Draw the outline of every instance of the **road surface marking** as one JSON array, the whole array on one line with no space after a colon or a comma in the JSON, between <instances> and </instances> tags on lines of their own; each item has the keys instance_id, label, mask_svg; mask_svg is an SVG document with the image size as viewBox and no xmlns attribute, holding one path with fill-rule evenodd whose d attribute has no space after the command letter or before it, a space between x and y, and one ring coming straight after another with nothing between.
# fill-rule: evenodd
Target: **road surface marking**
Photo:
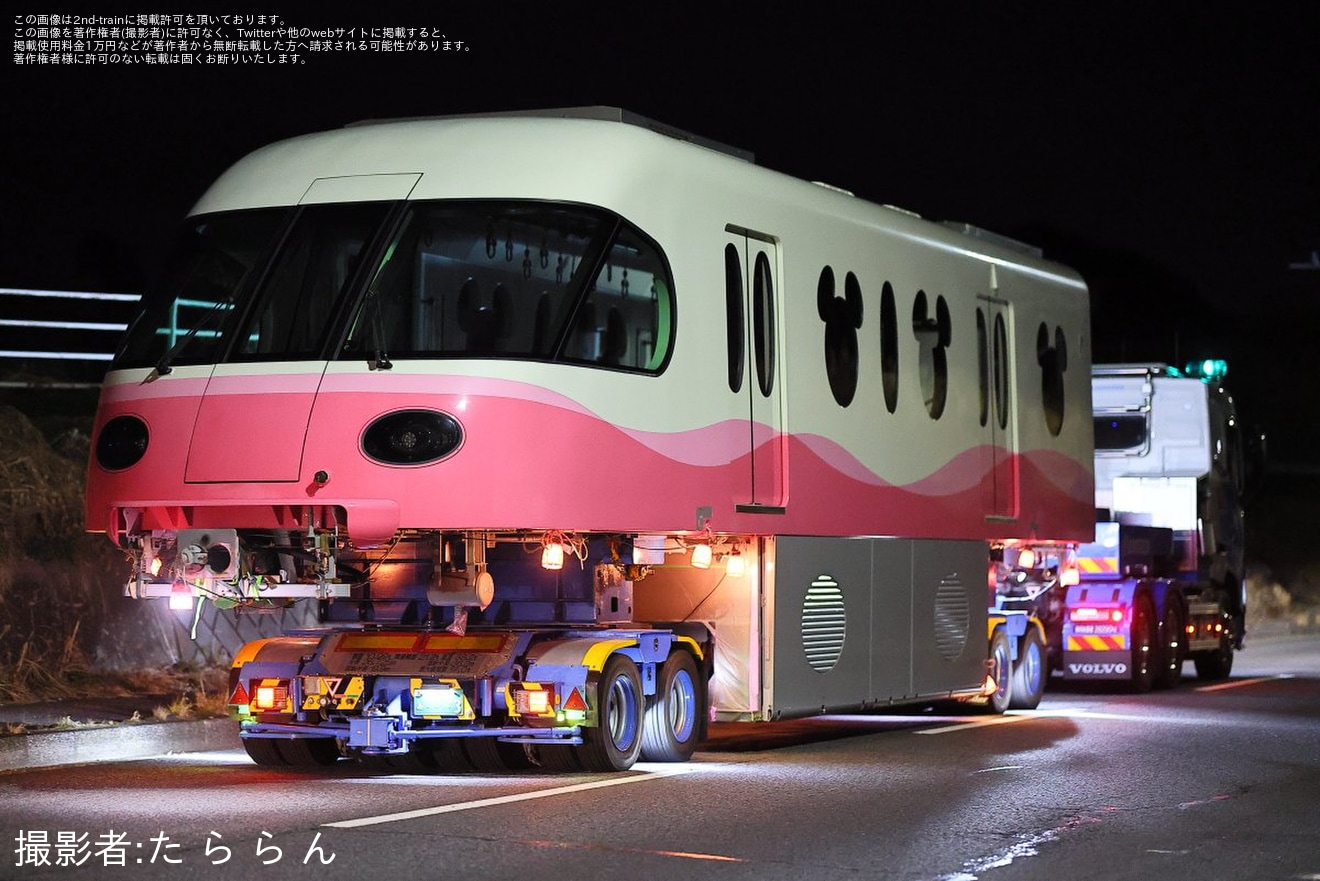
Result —
<instances>
[{"instance_id":1,"label":"road surface marking","mask_svg":"<svg viewBox=\"0 0 1320 881\"><path fill-rule=\"evenodd\" d=\"M746 859L726 855L664 850L653 850L544 840L516 840L509 843L522 844L534 847L565 849L595 850L619 853L627 853L717 862L747 862Z\"/></svg>"},{"instance_id":2,"label":"road surface marking","mask_svg":"<svg viewBox=\"0 0 1320 881\"><path fill-rule=\"evenodd\" d=\"M982 769L972 772L975 774L979 774L1017 770L1023 769L1026 766L1016 765L1007 765L1003 766L999 766Z\"/></svg>"},{"instance_id":3,"label":"road surface marking","mask_svg":"<svg viewBox=\"0 0 1320 881\"><path fill-rule=\"evenodd\" d=\"M569 785L511 795L494 797L413 810L321 824L326 827L341 828L353 828L490 807L622 785L658 780L693 772L697 768L685 767L656 772L647 772L636 775Z\"/></svg>"},{"instance_id":4,"label":"road surface marking","mask_svg":"<svg viewBox=\"0 0 1320 881\"><path fill-rule=\"evenodd\" d=\"M935 735L967 730L994 725L1007 724L1024 721L1032 717L1027 715L1005 715L958 723L942 727L916 730L913 734L926 735Z\"/></svg>"},{"instance_id":5,"label":"road surface marking","mask_svg":"<svg viewBox=\"0 0 1320 881\"><path fill-rule=\"evenodd\" d=\"M1196 687L1194 691L1203 692L1207 692L1223 690L1243 686L1250 685L1282 679L1289 679L1293 678L1293 674L1277 674L1279 675L1252 678L1240 680L1236 680L1212 685Z\"/></svg>"}]
</instances>

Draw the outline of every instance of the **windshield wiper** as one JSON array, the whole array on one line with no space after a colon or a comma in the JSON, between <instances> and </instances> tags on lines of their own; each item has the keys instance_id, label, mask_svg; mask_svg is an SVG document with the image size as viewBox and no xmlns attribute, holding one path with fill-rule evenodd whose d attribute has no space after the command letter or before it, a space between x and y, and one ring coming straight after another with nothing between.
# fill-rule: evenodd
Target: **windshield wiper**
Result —
<instances>
[{"instance_id":1,"label":"windshield wiper","mask_svg":"<svg viewBox=\"0 0 1320 881\"><path fill-rule=\"evenodd\" d=\"M373 286L368 292L364 308L369 311L369 321L372 339L373 355L367 362L369 370L390 370L393 366L385 347L383 328L381 322L380 311L377 305L377 292Z\"/></svg>"},{"instance_id":2,"label":"windshield wiper","mask_svg":"<svg viewBox=\"0 0 1320 881\"><path fill-rule=\"evenodd\" d=\"M231 296L214 304L197 322L166 351L156 363L151 372L144 381L151 382L162 376L170 374L173 370L172 363L187 346L214 317L225 310L234 308L233 298Z\"/></svg>"}]
</instances>

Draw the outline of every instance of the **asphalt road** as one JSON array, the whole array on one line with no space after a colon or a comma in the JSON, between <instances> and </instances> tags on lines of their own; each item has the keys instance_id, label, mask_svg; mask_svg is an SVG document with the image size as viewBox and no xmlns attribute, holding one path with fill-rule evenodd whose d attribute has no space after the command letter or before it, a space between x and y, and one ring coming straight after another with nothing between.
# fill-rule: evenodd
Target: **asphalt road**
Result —
<instances>
[{"instance_id":1,"label":"asphalt road","mask_svg":"<svg viewBox=\"0 0 1320 881\"><path fill-rule=\"evenodd\" d=\"M0 878L227 879L258 872L262 878L555 879L909 879L919 881L1050 879L1320 879L1320 635L1256 642L1238 657L1233 679L1207 690L1192 677L1176 690L1135 697L1111 691L1053 689L1038 711L1001 717L941 716L932 711L890 716L840 717L771 725L728 727L688 765L644 765L627 774L412 777L373 772L350 764L317 772L256 768L241 751L229 750L0 774Z\"/></svg>"}]
</instances>

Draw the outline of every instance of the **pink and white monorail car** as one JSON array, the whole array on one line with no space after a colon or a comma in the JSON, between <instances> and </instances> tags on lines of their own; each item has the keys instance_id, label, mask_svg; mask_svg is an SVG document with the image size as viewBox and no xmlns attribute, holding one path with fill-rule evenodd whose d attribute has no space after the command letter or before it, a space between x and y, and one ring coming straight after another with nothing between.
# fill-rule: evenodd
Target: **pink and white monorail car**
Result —
<instances>
[{"instance_id":1,"label":"pink and white monorail car","mask_svg":"<svg viewBox=\"0 0 1320 881\"><path fill-rule=\"evenodd\" d=\"M659 569L703 542L754 564L743 619L773 604L754 600L785 575L766 565L792 547L805 581L777 599L794 614L750 623L750 641L813 639L800 594L850 590L834 573L841 549L868 548L857 563L869 606L891 602L878 547L901 547L903 615L932 616L933 672L981 628L986 542L1008 538L1089 539L1093 528L1088 306L1083 280L1028 248L972 228L939 224L759 167L746 156L606 109L571 112L373 122L284 141L255 152L228 170L195 205L162 283L130 330L104 382L87 489L87 522L137 554L132 593L164 596L183 584L245 598L299 594L375 605L350 617L449 624L432 611L385 613L387 602L440 605L448 573L478 568L518 595L517 561L557 548ZM975 649L950 674L910 672L890 686L868 672L864 693L819 686L830 668L803 656L803 674L742 669L715 703L735 717L868 703L980 687L985 653ZM703 621L703 587L681 586L630 599L621 620ZM914 583L929 568L936 585L957 569L961 600ZM870 631L867 669L874 672L886 636ZM758 649L743 648L743 666L757 667ZM490 604L489 584L465 581ZM799 677L803 694L780 700Z\"/></svg>"}]
</instances>

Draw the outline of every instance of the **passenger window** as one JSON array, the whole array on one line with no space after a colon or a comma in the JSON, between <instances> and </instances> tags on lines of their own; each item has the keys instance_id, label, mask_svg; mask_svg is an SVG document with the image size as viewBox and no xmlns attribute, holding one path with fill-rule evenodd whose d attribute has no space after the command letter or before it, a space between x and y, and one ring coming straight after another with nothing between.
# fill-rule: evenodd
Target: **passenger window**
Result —
<instances>
[{"instance_id":1,"label":"passenger window","mask_svg":"<svg viewBox=\"0 0 1320 881\"><path fill-rule=\"evenodd\" d=\"M730 390L736 393L741 391L745 365L745 332L744 291L741 256L737 248L732 243L726 244L724 253L725 263L728 381Z\"/></svg>"},{"instance_id":2,"label":"passenger window","mask_svg":"<svg viewBox=\"0 0 1320 881\"><path fill-rule=\"evenodd\" d=\"M978 380L979 423L983 428L988 422L990 390L990 374L988 332L984 310L978 307L976 311L976 329Z\"/></svg>"},{"instance_id":3,"label":"passenger window","mask_svg":"<svg viewBox=\"0 0 1320 881\"><path fill-rule=\"evenodd\" d=\"M518 358L581 363L646 372L661 371L670 353L674 331L674 296L667 264L658 247L642 233L604 210L582 206L527 202L437 202L414 205L406 225L377 267L364 303L354 321L341 358L379 350L393 358Z\"/></svg>"},{"instance_id":4,"label":"passenger window","mask_svg":"<svg viewBox=\"0 0 1320 881\"><path fill-rule=\"evenodd\" d=\"M840 406L847 407L852 401L857 387L859 367L857 332L862 323L862 296L856 276L850 271L846 276L843 297L836 296L834 272L830 266L825 266L821 272L818 283L817 301L819 318L825 323L824 348L826 372L833 397Z\"/></svg>"},{"instance_id":5,"label":"passenger window","mask_svg":"<svg viewBox=\"0 0 1320 881\"><path fill-rule=\"evenodd\" d=\"M1060 326L1055 328L1052 344L1047 324L1043 323L1039 326L1037 341L1037 360L1041 368L1042 396L1046 425L1051 435L1058 436L1062 428L1065 411L1064 374L1067 368L1067 356L1066 339Z\"/></svg>"},{"instance_id":6,"label":"passenger window","mask_svg":"<svg viewBox=\"0 0 1320 881\"><path fill-rule=\"evenodd\" d=\"M753 274L753 345L758 386L762 395L769 398L773 390L776 354L775 301L774 283L769 260L765 251L757 253Z\"/></svg>"},{"instance_id":7,"label":"passenger window","mask_svg":"<svg viewBox=\"0 0 1320 881\"><path fill-rule=\"evenodd\" d=\"M880 324L881 370L884 401L888 412L894 413L897 405L899 384L898 327L895 296L891 284L886 282L882 286Z\"/></svg>"},{"instance_id":8,"label":"passenger window","mask_svg":"<svg viewBox=\"0 0 1320 881\"><path fill-rule=\"evenodd\" d=\"M924 291L918 291L914 304L912 321L914 333L919 347L919 369L923 400L931 419L940 419L946 404L948 379L947 349L951 341L951 323L947 304L943 296L936 296L933 315L928 308L928 299Z\"/></svg>"}]
</instances>

